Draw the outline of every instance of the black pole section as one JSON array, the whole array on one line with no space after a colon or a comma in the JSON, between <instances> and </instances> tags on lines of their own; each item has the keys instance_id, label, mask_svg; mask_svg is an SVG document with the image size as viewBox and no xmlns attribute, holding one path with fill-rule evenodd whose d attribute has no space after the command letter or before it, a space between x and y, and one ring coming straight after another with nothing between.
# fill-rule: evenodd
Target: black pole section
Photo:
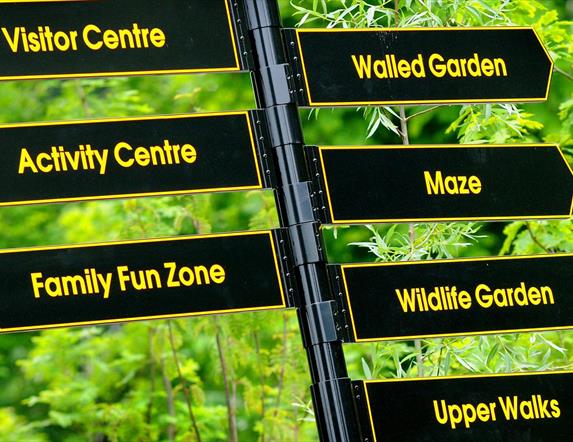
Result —
<instances>
[{"instance_id":1,"label":"black pole section","mask_svg":"<svg viewBox=\"0 0 573 442\"><path fill-rule=\"evenodd\" d=\"M338 335L336 319L336 305L330 288L317 213L313 204L314 196L303 148L304 144L299 114L295 99L292 72L286 58L281 29L281 23L277 0L244 0L255 66L253 79L258 105L265 111L270 142L274 152L278 178L277 200L281 225L289 230L294 254L295 266L301 294L297 307L300 326L311 372L312 384L311 389L317 423L321 440L336 442L356 442L361 440L353 398L352 387L347 371L341 341Z\"/></svg>"}]
</instances>

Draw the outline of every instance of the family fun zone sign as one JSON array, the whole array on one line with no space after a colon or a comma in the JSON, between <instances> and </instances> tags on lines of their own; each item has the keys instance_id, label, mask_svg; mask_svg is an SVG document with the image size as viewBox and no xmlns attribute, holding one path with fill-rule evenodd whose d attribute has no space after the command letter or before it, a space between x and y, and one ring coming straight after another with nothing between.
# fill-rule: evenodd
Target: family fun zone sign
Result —
<instances>
[{"instance_id":1,"label":"family fun zone sign","mask_svg":"<svg viewBox=\"0 0 573 442\"><path fill-rule=\"evenodd\" d=\"M1 282L0 333L52 328L290 308L298 309L303 341L311 369L313 399L320 438L324 441L573 441L572 372L532 373L414 379L350 381L341 346L345 343L570 329L573 325L571 255L563 254L367 264L327 264L322 244L321 224L568 219L573 211L573 171L559 146L550 144L369 146L304 146L298 106L318 107L408 104L542 102L549 94L553 62L533 28L525 27L378 29L282 29L276 0L34 0L0 2L0 80L57 79L131 75L250 71L258 109L245 111L0 125L0 206L266 189L274 189L282 223L279 229L0 251Z\"/></svg>"}]
</instances>

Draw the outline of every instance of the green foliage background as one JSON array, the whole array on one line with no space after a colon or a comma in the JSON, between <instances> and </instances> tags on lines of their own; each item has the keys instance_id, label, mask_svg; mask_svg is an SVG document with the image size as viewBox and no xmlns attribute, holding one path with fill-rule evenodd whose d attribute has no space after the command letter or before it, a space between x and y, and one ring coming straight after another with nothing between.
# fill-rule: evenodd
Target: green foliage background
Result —
<instances>
[{"instance_id":1,"label":"green foliage background","mask_svg":"<svg viewBox=\"0 0 573 442\"><path fill-rule=\"evenodd\" d=\"M221 440L266 441L311 441L317 438L308 388L310 380L294 312L290 311L137 323L0 336L0 441L217 441ZM498 105L352 109L301 111L307 144L456 143L495 143L541 141L559 142L571 161L573 153L573 31L573 2L562 0L321 0L280 0L285 26L340 27L407 26L534 25L557 63L549 102L523 106ZM54 244L62 244L278 227L273 192L250 192L23 207L0 209L0 246L4 248ZM0 121L5 123L248 109L255 106L248 74L221 74L85 80L13 82L0 84ZM573 252L573 223L569 220L546 222L386 225L323 229L331 262L428 259L462 256ZM350 376L356 379L572 368L573 362L573 333L555 332L345 346Z\"/></svg>"}]
</instances>

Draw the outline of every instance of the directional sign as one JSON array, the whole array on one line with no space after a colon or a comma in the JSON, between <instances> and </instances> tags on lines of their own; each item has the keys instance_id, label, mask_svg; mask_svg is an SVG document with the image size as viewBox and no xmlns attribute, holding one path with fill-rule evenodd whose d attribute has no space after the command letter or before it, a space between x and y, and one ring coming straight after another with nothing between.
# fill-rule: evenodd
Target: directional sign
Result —
<instances>
[{"instance_id":1,"label":"directional sign","mask_svg":"<svg viewBox=\"0 0 573 442\"><path fill-rule=\"evenodd\" d=\"M316 155L322 170L330 222L335 224L356 223L469 220L496 220L570 218L573 208L573 172L557 145L439 145L343 147L319 147Z\"/></svg>"},{"instance_id":2,"label":"directional sign","mask_svg":"<svg viewBox=\"0 0 573 442\"><path fill-rule=\"evenodd\" d=\"M121 0L97 0L25 1L0 3L0 80L81 77L176 73L239 71L243 68L234 28L231 2L227 0Z\"/></svg>"},{"instance_id":3,"label":"directional sign","mask_svg":"<svg viewBox=\"0 0 573 442\"><path fill-rule=\"evenodd\" d=\"M346 265L340 266L341 274L354 342L481 334L567 329L573 328L573 276L568 270L573 266L573 254L556 254L520 257L505 257ZM338 266L332 266L335 272Z\"/></svg>"},{"instance_id":4,"label":"directional sign","mask_svg":"<svg viewBox=\"0 0 573 442\"><path fill-rule=\"evenodd\" d=\"M260 189L263 185L259 163L259 154L253 133L252 115L245 111L222 114L199 114L51 123L20 124L0 126L0 206L37 203L157 195L170 195L201 192Z\"/></svg>"},{"instance_id":5,"label":"directional sign","mask_svg":"<svg viewBox=\"0 0 573 442\"><path fill-rule=\"evenodd\" d=\"M283 308L287 306L278 245L278 232L262 231L231 234L210 235L74 246L5 250L0 253L0 283L2 298L0 309L0 332L22 331L64 326L101 324L139 320L173 318L198 315Z\"/></svg>"},{"instance_id":6,"label":"directional sign","mask_svg":"<svg viewBox=\"0 0 573 442\"><path fill-rule=\"evenodd\" d=\"M493 27L489 28L424 28L400 29L300 29L290 38L298 43L300 57L292 56L294 64L300 58L301 64L300 69L306 91L306 106L342 106L400 104L491 102L518 102L543 101L547 99L553 66L553 62L533 29L529 27Z\"/></svg>"},{"instance_id":7,"label":"directional sign","mask_svg":"<svg viewBox=\"0 0 573 442\"><path fill-rule=\"evenodd\" d=\"M365 429L371 429L369 440L374 441L427 442L434 441L447 442L548 441L563 442L573 440L573 426L570 421L573 414L573 372L562 371L530 374L522 373L504 375L468 376L378 381L361 381L353 383Z\"/></svg>"}]
</instances>

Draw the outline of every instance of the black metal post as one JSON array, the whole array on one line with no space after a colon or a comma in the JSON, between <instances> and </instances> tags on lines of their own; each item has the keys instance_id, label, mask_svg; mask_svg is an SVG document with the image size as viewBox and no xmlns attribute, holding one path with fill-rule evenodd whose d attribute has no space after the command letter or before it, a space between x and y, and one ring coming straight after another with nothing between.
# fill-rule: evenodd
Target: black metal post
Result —
<instances>
[{"instance_id":1,"label":"black metal post","mask_svg":"<svg viewBox=\"0 0 573 442\"><path fill-rule=\"evenodd\" d=\"M301 294L297 307L300 326L311 372L312 382L311 390L320 437L322 441L345 442L355 442L361 439L350 380L348 376L341 342L336 323L336 304L331 293L313 191L303 148L304 144L299 114L295 99L293 75L285 54L280 17L277 0L244 0L244 4L255 66L253 79L258 105L265 113L267 129L274 154L279 184L276 196L282 226L289 230L294 254L296 274Z\"/></svg>"}]
</instances>

